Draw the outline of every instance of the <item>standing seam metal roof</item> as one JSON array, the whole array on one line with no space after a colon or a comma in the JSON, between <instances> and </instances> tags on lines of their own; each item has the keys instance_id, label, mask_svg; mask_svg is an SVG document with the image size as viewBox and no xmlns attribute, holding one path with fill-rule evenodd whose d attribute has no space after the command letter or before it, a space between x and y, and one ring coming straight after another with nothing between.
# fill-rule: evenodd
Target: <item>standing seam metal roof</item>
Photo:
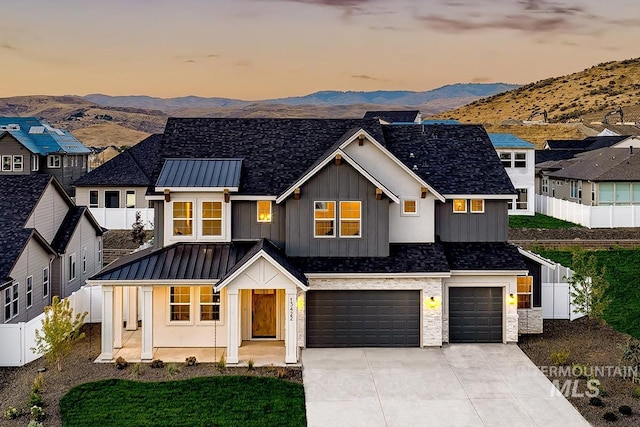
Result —
<instances>
[{"instance_id":1,"label":"standing seam metal roof","mask_svg":"<svg viewBox=\"0 0 640 427\"><path fill-rule=\"evenodd\" d=\"M159 177L156 183L156 187L239 187L242 163L242 159L166 159Z\"/></svg>"}]
</instances>

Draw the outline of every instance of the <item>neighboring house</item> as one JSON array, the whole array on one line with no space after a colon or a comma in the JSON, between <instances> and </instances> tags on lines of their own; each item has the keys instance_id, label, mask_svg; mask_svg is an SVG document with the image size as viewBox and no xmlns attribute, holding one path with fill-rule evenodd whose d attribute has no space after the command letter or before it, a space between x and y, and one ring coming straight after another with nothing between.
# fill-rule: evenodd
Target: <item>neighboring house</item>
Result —
<instances>
[{"instance_id":1,"label":"neighboring house","mask_svg":"<svg viewBox=\"0 0 640 427\"><path fill-rule=\"evenodd\" d=\"M422 113L418 110L400 110L396 111L367 111L363 118L366 119L378 119L381 124L402 123L415 123L420 124L422 121Z\"/></svg>"},{"instance_id":2,"label":"neighboring house","mask_svg":"<svg viewBox=\"0 0 640 427\"><path fill-rule=\"evenodd\" d=\"M110 146L106 147L88 147L91 152L88 157L89 167L89 171L93 170L120 154L120 151L114 146Z\"/></svg>"},{"instance_id":3,"label":"neighboring house","mask_svg":"<svg viewBox=\"0 0 640 427\"><path fill-rule=\"evenodd\" d=\"M152 177L157 157L157 152L162 135L152 135L118 155L81 178L74 183L77 204L88 206L101 225L109 229L129 229L135 220L135 212L140 212L142 220L148 228L152 227L154 220L153 210L145 197L148 188L153 184Z\"/></svg>"},{"instance_id":4,"label":"neighboring house","mask_svg":"<svg viewBox=\"0 0 640 427\"><path fill-rule=\"evenodd\" d=\"M492 133L488 135L503 165L517 192L517 197L515 202L510 202L508 207L510 215L535 215L535 145L519 138L511 134L500 134Z\"/></svg>"},{"instance_id":5,"label":"neighboring house","mask_svg":"<svg viewBox=\"0 0 640 427\"><path fill-rule=\"evenodd\" d=\"M73 195L72 183L79 178L87 173L88 156L91 151L68 132L52 127L45 122L32 117L0 117L0 152L1 160L0 175L16 175L47 174L55 176L68 194Z\"/></svg>"},{"instance_id":6,"label":"neighboring house","mask_svg":"<svg viewBox=\"0 0 640 427\"><path fill-rule=\"evenodd\" d=\"M155 209L154 247L121 258L88 280L88 284L101 285L103 309L101 361L110 361L123 344L123 318L128 317L126 329L136 330L141 319L140 360L150 360L158 347L225 347L227 363L239 363L239 347L252 340L273 340L285 347L285 363L298 363L300 347L421 347L464 342L517 342L519 333L542 332L541 288L527 268L527 257L508 242L508 203L517 194L484 129L478 125L382 125L377 118L356 120L304 119L169 119L157 152L157 163L147 195Z\"/></svg>"},{"instance_id":7,"label":"neighboring house","mask_svg":"<svg viewBox=\"0 0 640 427\"><path fill-rule=\"evenodd\" d=\"M101 269L103 230L92 217L86 207L77 207L54 177L38 174L36 175L0 176L0 187L3 193L0 199L0 292L0 305L3 309L2 323L15 323L28 321L42 313L44 307L50 303L53 295L66 297L81 287L86 279Z\"/></svg>"}]
</instances>

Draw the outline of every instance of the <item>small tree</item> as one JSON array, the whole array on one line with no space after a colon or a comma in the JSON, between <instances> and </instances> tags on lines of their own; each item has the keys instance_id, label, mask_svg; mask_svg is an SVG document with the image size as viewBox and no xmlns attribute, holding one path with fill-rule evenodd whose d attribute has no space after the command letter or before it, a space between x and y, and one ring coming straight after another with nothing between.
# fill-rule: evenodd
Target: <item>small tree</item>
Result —
<instances>
[{"instance_id":1,"label":"small tree","mask_svg":"<svg viewBox=\"0 0 640 427\"><path fill-rule=\"evenodd\" d=\"M36 347L30 349L36 353L43 354L48 363L56 365L58 371L62 371L62 364L63 360L69 353L76 342L81 339L86 335L80 331L88 312L73 316L73 312L67 299L60 300L58 296L54 296L50 306L45 307L45 316L42 320L42 330L35 330L36 342Z\"/></svg>"},{"instance_id":2,"label":"small tree","mask_svg":"<svg viewBox=\"0 0 640 427\"><path fill-rule=\"evenodd\" d=\"M142 220L140 211L136 211L135 216L135 221L132 225L131 234L131 238L134 243L141 245L145 242L146 238L146 232L144 228L144 223Z\"/></svg>"},{"instance_id":3,"label":"small tree","mask_svg":"<svg viewBox=\"0 0 640 427\"><path fill-rule=\"evenodd\" d=\"M604 313L610 302L610 298L606 292L609 286L609 283L606 278L606 267L598 269L594 255L589 255L583 251L578 250L573 253L572 260L572 268L575 273L567 280L571 287L570 294L572 299L573 309L574 313L584 313L589 320L602 320Z\"/></svg>"}]
</instances>

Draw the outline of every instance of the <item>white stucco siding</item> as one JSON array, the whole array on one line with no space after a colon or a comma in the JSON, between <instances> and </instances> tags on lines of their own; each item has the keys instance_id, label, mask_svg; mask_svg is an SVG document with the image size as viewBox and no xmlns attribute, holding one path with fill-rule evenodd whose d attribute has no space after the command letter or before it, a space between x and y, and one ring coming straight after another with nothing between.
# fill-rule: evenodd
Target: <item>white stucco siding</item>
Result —
<instances>
[{"instance_id":1,"label":"white stucco siding","mask_svg":"<svg viewBox=\"0 0 640 427\"><path fill-rule=\"evenodd\" d=\"M498 156L501 152L516 153L526 153L526 168L517 168L513 167L505 168L510 179L516 189L527 189L527 209L515 209L515 204L513 205L513 209L509 210L509 214L524 215L535 215L535 150L529 149L523 149L505 148L503 149L496 149Z\"/></svg>"}]
</instances>

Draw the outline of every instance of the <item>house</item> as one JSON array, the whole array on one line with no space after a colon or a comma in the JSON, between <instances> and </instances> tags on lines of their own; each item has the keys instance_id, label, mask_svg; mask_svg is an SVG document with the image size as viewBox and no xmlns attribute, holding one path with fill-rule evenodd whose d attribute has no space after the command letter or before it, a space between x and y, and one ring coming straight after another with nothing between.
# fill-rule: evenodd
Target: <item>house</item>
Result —
<instances>
[{"instance_id":1,"label":"house","mask_svg":"<svg viewBox=\"0 0 640 427\"><path fill-rule=\"evenodd\" d=\"M93 218L86 207L76 207L55 177L43 174L27 175L1 175L0 180L3 196L0 201L0 304L3 309L2 323L26 322L41 314L45 306L50 304L53 295L67 297L84 285L84 281L102 267L102 236L104 231Z\"/></svg>"},{"instance_id":2,"label":"house","mask_svg":"<svg viewBox=\"0 0 640 427\"><path fill-rule=\"evenodd\" d=\"M151 180L155 166L161 135L151 135L74 182L77 203L88 206L92 213L102 226L109 229L129 229L136 220L136 213L140 213L141 219L147 228L153 228L154 214L149 202L145 198L147 190L152 184Z\"/></svg>"},{"instance_id":3,"label":"house","mask_svg":"<svg viewBox=\"0 0 640 427\"><path fill-rule=\"evenodd\" d=\"M0 153L2 164L0 171L0 175L16 175L47 174L55 176L69 194L74 195L71 183L87 173L87 161L90 150L68 132L54 128L45 122L32 117L0 117Z\"/></svg>"},{"instance_id":4,"label":"house","mask_svg":"<svg viewBox=\"0 0 640 427\"><path fill-rule=\"evenodd\" d=\"M93 170L120 154L120 150L115 146L111 145L106 147L88 147L91 152L88 157L89 170Z\"/></svg>"},{"instance_id":5,"label":"house","mask_svg":"<svg viewBox=\"0 0 640 427\"><path fill-rule=\"evenodd\" d=\"M159 348L225 348L227 364L241 363L240 349L257 340L271 340L284 348L283 363L298 363L300 347L422 347L464 342L517 342L519 333L542 332L542 314L539 295L520 250L508 243L508 203L517 195L484 129L478 125L384 125L377 119L172 119L168 121L157 151L158 160L147 195L155 210L154 247L121 258L90 278L88 284L101 285L103 309L101 361L112 361L123 344L123 319L127 329L140 333L139 359L150 360Z\"/></svg>"},{"instance_id":6,"label":"house","mask_svg":"<svg viewBox=\"0 0 640 427\"><path fill-rule=\"evenodd\" d=\"M402 123L415 123L420 124L422 120L422 113L418 110L393 110L389 111L367 111L363 118L366 119L378 119L381 124Z\"/></svg>"},{"instance_id":7,"label":"house","mask_svg":"<svg viewBox=\"0 0 640 427\"><path fill-rule=\"evenodd\" d=\"M534 199L535 191L535 145L510 134L489 133L489 137L508 175L516 189L517 195L515 202L510 202L508 207L510 215L535 215L535 203Z\"/></svg>"}]
</instances>

